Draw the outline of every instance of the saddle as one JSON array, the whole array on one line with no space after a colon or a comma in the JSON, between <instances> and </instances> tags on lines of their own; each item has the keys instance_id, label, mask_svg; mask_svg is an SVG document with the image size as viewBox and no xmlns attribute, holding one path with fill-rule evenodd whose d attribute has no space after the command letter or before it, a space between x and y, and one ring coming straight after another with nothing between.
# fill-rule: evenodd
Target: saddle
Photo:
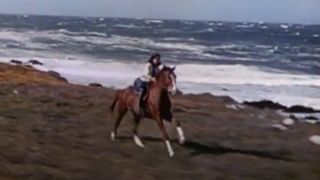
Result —
<instances>
[{"instance_id":1,"label":"saddle","mask_svg":"<svg viewBox=\"0 0 320 180\"><path fill-rule=\"evenodd\" d=\"M143 81L139 78L135 79L135 80L132 87L135 93L138 94L139 94L143 85Z\"/></svg>"}]
</instances>

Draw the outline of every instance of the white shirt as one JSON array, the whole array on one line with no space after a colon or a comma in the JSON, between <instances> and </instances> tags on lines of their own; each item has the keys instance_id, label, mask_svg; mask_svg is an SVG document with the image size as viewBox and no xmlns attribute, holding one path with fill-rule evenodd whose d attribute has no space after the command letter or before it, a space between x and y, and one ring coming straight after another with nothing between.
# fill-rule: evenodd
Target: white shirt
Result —
<instances>
[{"instance_id":1,"label":"white shirt","mask_svg":"<svg viewBox=\"0 0 320 180\"><path fill-rule=\"evenodd\" d=\"M140 78L142 81L148 82L152 81L152 77L153 79L152 75L153 69L152 69L153 67L151 63L147 63L144 67L142 75ZM157 67L159 71L163 68L163 67L162 63L161 65Z\"/></svg>"}]
</instances>

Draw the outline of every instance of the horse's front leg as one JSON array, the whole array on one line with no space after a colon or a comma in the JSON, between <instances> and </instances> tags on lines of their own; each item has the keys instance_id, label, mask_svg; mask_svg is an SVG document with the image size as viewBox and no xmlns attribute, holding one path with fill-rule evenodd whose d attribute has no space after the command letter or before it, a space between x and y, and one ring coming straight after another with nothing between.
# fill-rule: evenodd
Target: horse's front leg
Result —
<instances>
[{"instance_id":1,"label":"horse's front leg","mask_svg":"<svg viewBox=\"0 0 320 180\"><path fill-rule=\"evenodd\" d=\"M139 116L138 115L134 115L134 121L133 134L133 138L136 145L143 148L144 146L144 145L141 141L138 135L138 127L140 123L141 120Z\"/></svg>"},{"instance_id":2,"label":"horse's front leg","mask_svg":"<svg viewBox=\"0 0 320 180\"><path fill-rule=\"evenodd\" d=\"M164 126L164 124L161 118L157 118L156 120L159 127L162 133L164 142L168 151L170 157L173 157L174 156L174 152L171 146L169 139L169 137Z\"/></svg>"},{"instance_id":3,"label":"horse's front leg","mask_svg":"<svg viewBox=\"0 0 320 180\"><path fill-rule=\"evenodd\" d=\"M175 119L173 119L174 124L175 123L178 136L179 140L179 144L183 145L185 141L184 131L183 130L181 126L181 122L179 120Z\"/></svg>"}]
</instances>

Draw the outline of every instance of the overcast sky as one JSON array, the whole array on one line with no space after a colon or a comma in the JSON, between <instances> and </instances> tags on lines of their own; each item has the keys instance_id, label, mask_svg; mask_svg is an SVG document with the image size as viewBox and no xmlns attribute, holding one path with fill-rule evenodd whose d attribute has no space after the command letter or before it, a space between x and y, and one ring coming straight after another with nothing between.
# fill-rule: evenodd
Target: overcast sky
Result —
<instances>
[{"instance_id":1,"label":"overcast sky","mask_svg":"<svg viewBox=\"0 0 320 180\"><path fill-rule=\"evenodd\" d=\"M0 0L0 13L36 14L63 15L97 16L120 17L156 18L167 19L185 19L208 20L248 21L282 22L295 23L293 22L320 24L320 0Z\"/></svg>"}]
</instances>

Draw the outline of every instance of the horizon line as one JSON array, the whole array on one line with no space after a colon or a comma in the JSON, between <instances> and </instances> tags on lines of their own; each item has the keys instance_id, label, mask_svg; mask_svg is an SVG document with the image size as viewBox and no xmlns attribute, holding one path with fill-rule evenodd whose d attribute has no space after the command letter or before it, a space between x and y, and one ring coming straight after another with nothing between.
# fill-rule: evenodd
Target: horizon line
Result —
<instances>
[{"instance_id":1,"label":"horizon line","mask_svg":"<svg viewBox=\"0 0 320 180\"><path fill-rule=\"evenodd\" d=\"M23 15L34 16L44 16L63 17L73 17L92 18L109 18L128 19L132 19L151 20L158 20L171 21L169 20L176 21L198 21L202 22L206 21L213 22L221 22L240 23L254 23L273 24L280 24L299 25L320 25L320 23L307 23L287 22L280 22L262 21L245 21L225 20L221 20L215 19L217 20L201 19L185 19L165 18L157 18L137 17L117 16L105 16L85 15L67 15L51 14L31 13L0 13L0 15L18 15L25 16Z\"/></svg>"}]
</instances>

